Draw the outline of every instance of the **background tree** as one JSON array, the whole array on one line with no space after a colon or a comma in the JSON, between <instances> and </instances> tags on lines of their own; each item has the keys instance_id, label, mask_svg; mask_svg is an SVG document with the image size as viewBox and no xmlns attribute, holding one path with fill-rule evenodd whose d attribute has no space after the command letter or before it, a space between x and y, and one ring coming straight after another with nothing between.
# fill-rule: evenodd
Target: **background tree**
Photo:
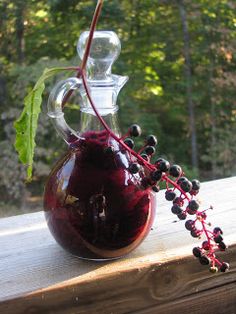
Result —
<instances>
[{"instance_id":1,"label":"background tree","mask_svg":"<svg viewBox=\"0 0 236 314\"><path fill-rule=\"evenodd\" d=\"M124 132L133 121L142 125L144 132L156 134L159 139L158 154L182 165L190 176L194 177L198 167L199 175L202 180L227 176L236 175L236 125L235 78L236 34L236 1L213 0L115 0L105 1L98 29L111 29L118 33L122 43L122 53L115 65L114 72L127 75L131 78L119 97L121 127ZM37 147L33 181L29 186L24 184L25 170L17 161L17 156L13 148L14 139L13 122L18 117L23 105L23 98L42 72L45 67L79 64L79 59L76 55L76 43L80 33L88 28L96 0L27 0L0 1L0 9L0 153L1 163L5 165L0 170L0 187L2 208L12 206L23 210L29 205L29 196L42 195L44 182L51 166L65 149L61 139L56 139L56 134L45 114L41 114L37 140ZM66 113L73 127L78 128L79 111L75 113L73 108L66 108ZM44 99L44 103L53 84L63 77L58 77L48 83Z\"/></svg>"}]
</instances>

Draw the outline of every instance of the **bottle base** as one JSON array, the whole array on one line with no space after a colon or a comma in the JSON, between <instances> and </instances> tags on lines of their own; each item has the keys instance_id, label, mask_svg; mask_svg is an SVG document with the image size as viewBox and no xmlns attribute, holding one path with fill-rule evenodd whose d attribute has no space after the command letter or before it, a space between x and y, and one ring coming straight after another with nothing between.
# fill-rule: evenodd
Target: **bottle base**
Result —
<instances>
[{"instance_id":1,"label":"bottle base","mask_svg":"<svg viewBox=\"0 0 236 314\"><path fill-rule=\"evenodd\" d=\"M81 257L77 255L73 254L70 253L70 254L78 259L86 261L90 261L99 263L112 261L115 260L121 259L125 257L127 255L123 255L118 257L102 258L93 258L85 257Z\"/></svg>"}]
</instances>

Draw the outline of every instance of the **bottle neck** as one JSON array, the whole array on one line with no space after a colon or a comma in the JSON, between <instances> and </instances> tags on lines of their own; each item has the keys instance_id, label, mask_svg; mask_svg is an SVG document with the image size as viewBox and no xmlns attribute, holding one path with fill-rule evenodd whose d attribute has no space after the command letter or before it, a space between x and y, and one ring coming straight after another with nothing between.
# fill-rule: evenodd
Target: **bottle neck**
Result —
<instances>
[{"instance_id":1,"label":"bottle neck","mask_svg":"<svg viewBox=\"0 0 236 314\"><path fill-rule=\"evenodd\" d=\"M81 137L85 132L90 131L100 131L105 130L103 126L96 115L87 112L81 111L80 122ZM110 113L103 116L102 117L108 126L115 134L119 136L120 134L119 126L118 125L117 116L116 112L110 112Z\"/></svg>"},{"instance_id":2,"label":"bottle neck","mask_svg":"<svg viewBox=\"0 0 236 314\"><path fill-rule=\"evenodd\" d=\"M107 86L97 85L99 86L94 86L90 87L90 95L93 101L96 105L96 108L100 115L105 116L109 115L111 113L115 113L118 109L116 103L118 90L112 86ZM87 93L83 90L82 89L81 96L82 96L81 111L93 115L95 115L94 111L87 96Z\"/></svg>"}]
</instances>

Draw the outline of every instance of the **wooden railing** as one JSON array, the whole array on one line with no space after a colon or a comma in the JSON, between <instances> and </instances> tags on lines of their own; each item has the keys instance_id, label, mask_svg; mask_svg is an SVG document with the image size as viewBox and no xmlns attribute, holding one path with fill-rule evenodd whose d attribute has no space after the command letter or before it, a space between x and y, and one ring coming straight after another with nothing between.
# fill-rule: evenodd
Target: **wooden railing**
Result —
<instances>
[{"instance_id":1,"label":"wooden railing","mask_svg":"<svg viewBox=\"0 0 236 314\"><path fill-rule=\"evenodd\" d=\"M81 260L62 250L49 233L42 212L0 219L0 314L35 313L66 313L91 314L95 313L108 314L132 313L139 314L205 313L236 314L236 177L226 179L209 182L202 184L200 196L206 206L214 204L215 209L209 213L209 219L215 226L219 225L223 228L225 241L229 246L228 250L219 254L225 261L230 262L231 267L229 272L225 273L212 274L193 257L191 253L193 246L200 244L199 240L193 239L185 229L183 221L177 222L170 210L170 203L164 200L164 196L162 190L157 196L157 216L152 230L147 238L138 249L126 257L115 261L99 263Z\"/></svg>"}]
</instances>

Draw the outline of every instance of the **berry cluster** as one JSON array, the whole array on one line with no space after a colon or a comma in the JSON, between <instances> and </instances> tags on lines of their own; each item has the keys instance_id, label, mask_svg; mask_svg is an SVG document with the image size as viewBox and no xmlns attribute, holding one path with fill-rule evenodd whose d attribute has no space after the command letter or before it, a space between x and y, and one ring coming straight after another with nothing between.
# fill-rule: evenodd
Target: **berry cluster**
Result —
<instances>
[{"instance_id":1,"label":"berry cluster","mask_svg":"<svg viewBox=\"0 0 236 314\"><path fill-rule=\"evenodd\" d=\"M205 235L206 239L203 243L201 247L194 248L193 252L194 256L198 257L201 264L210 265L210 271L215 272L219 270L223 272L229 269L229 264L221 261L216 257L215 253L217 249L221 250L225 250L226 246L223 241L221 229L218 227L211 231L207 228L211 225L206 222L207 216L207 210L201 210L199 202L193 197L198 194L200 187L200 182L196 179L192 181L188 180L184 175L184 173L179 165L172 165L166 160L162 158L157 159L152 165L151 159L155 153L155 147L158 141L154 135L149 135L146 140L144 146L137 152L133 151L134 146L134 142L132 138L140 136L142 132L140 127L136 124L131 125L127 135L120 138L111 130L99 113L91 97L85 73L81 72L82 81L91 106L104 128L119 145L122 152L127 152L130 158L130 163L128 169L132 176L138 174L141 179L141 186L145 189L151 188L154 192L160 191L159 183L163 181L166 185L166 191L165 198L173 203L171 210L180 220L185 220L189 214L195 218L186 222L186 227L190 232L192 237L200 237Z\"/></svg>"},{"instance_id":2,"label":"berry cluster","mask_svg":"<svg viewBox=\"0 0 236 314\"><path fill-rule=\"evenodd\" d=\"M214 273L218 271L224 272L229 269L229 264L225 262L221 262L215 255L216 250L225 251L227 245L223 242L222 231L218 226L212 232L209 229L210 224L206 222L208 209L204 210L200 210L200 203L194 197L199 193L200 187L200 182L196 179L191 181L186 178L182 169L179 165L172 165L166 160L160 157L151 164L151 159L156 152L157 138L153 135L149 135L146 139L144 145L137 153L133 151L134 145L134 140L132 139L141 135L141 128L136 124L132 124L126 136L118 140L123 152L126 151L130 156L130 163L128 169L132 176L138 174L141 179L141 185L143 189L152 189L155 193L160 190L159 182L164 182L166 186L165 196L166 200L172 202L171 210L180 220L186 220L185 227L190 233L193 238L200 238L205 234L206 240L202 242L202 247L194 247L193 251L193 255L198 258L201 264L210 266L210 272ZM187 220L188 215L192 216L195 218Z\"/></svg>"},{"instance_id":3,"label":"berry cluster","mask_svg":"<svg viewBox=\"0 0 236 314\"><path fill-rule=\"evenodd\" d=\"M120 138L111 130L97 110L96 106L91 97L85 71L80 70L80 73L86 94L93 109L98 119L104 128L113 139L119 144L121 152L124 152L128 154L130 162L128 169L131 175L141 178L141 185L143 189L151 189L155 192L160 191L159 183L163 181L166 185L166 192L165 196L167 200L172 202L171 211L181 220L185 220L189 214L195 218L186 222L186 227L190 232L192 237L200 237L205 235L206 239L203 243L201 247L194 248L193 253L199 260L201 264L210 265L210 271L215 272L219 270L223 272L229 269L229 264L221 261L216 257L215 253L217 249L221 250L225 250L226 246L223 241L221 228L215 228L212 233L208 228L210 224L206 222L207 216L207 210L201 210L199 202L193 198L198 194L200 187L200 182L196 180L191 181L186 178L180 166L176 165L172 165L166 160L162 158L157 159L154 163L151 163L151 159L155 153L155 147L158 141L154 135L149 135L146 140L144 146L137 152L133 151L134 146L134 142L132 138L140 136L142 132L140 127L136 124L131 125L127 135ZM111 146L110 152L114 151Z\"/></svg>"}]
</instances>

